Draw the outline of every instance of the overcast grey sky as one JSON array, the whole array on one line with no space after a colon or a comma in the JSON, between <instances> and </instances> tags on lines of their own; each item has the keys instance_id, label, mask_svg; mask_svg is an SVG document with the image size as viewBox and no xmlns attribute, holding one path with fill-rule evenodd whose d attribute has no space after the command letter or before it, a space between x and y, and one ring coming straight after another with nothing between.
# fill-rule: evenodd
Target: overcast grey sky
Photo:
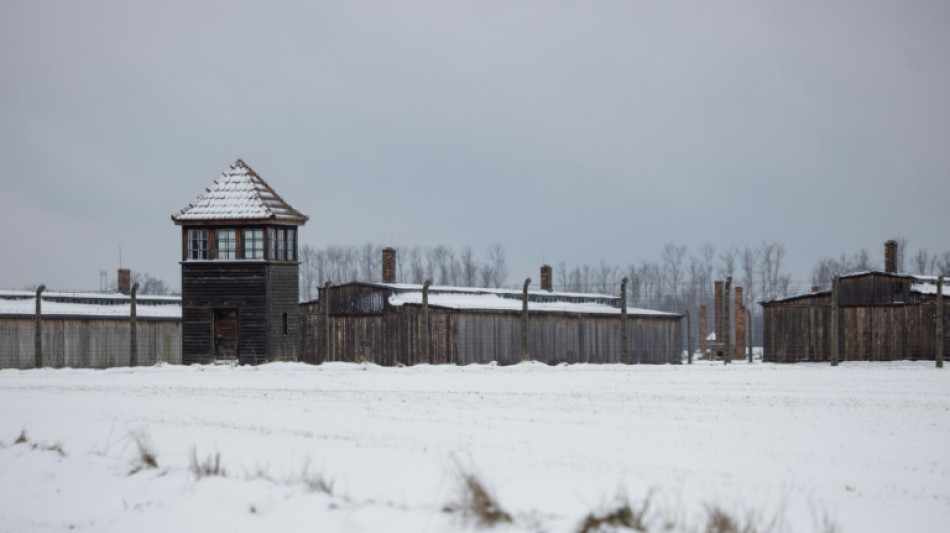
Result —
<instances>
[{"instance_id":1,"label":"overcast grey sky","mask_svg":"<svg viewBox=\"0 0 950 533\"><path fill-rule=\"evenodd\" d=\"M180 233L169 217L194 199L237 158L243 158L311 221L301 230L301 242L318 246L361 243L471 246L480 253L496 240L508 249L511 284L536 273L541 262L626 264L658 259L664 244L754 245L764 240L785 243L792 278L805 280L819 257L866 248L881 261L883 240L898 235L932 251L950 251L950 1L638 2L250 2L0 1L0 22L0 287L15 288L39 282L62 289L97 289L102 268L114 276L121 244L124 264L180 287Z\"/></svg>"}]
</instances>

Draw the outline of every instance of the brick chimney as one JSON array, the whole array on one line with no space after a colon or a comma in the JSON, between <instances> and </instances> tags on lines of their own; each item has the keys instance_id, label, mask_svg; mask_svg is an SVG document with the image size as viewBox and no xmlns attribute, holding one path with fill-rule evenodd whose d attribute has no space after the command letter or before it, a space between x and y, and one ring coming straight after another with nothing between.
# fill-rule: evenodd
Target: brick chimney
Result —
<instances>
[{"instance_id":1,"label":"brick chimney","mask_svg":"<svg viewBox=\"0 0 950 533\"><path fill-rule=\"evenodd\" d=\"M811 293L816 293L820 292L821 289L820 286L811 286Z\"/></svg>"},{"instance_id":2,"label":"brick chimney","mask_svg":"<svg viewBox=\"0 0 950 533\"><path fill-rule=\"evenodd\" d=\"M549 292L553 292L552 273L552 267L548 265L543 265L540 269L540 277L541 289Z\"/></svg>"},{"instance_id":3,"label":"brick chimney","mask_svg":"<svg viewBox=\"0 0 950 533\"><path fill-rule=\"evenodd\" d=\"M117 288L119 293L128 295L131 291L131 273L130 269L119 269L118 272Z\"/></svg>"},{"instance_id":4,"label":"brick chimney","mask_svg":"<svg viewBox=\"0 0 950 533\"><path fill-rule=\"evenodd\" d=\"M396 283L396 250L390 246L382 250L382 283Z\"/></svg>"},{"instance_id":5,"label":"brick chimney","mask_svg":"<svg viewBox=\"0 0 950 533\"><path fill-rule=\"evenodd\" d=\"M898 249L898 243L894 240L889 240L885 242L885 271L889 273L896 273L897 269Z\"/></svg>"},{"instance_id":6,"label":"brick chimney","mask_svg":"<svg viewBox=\"0 0 950 533\"><path fill-rule=\"evenodd\" d=\"M724 342L727 321L724 320L725 313L724 292L724 281L714 281L714 331L717 344L723 344Z\"/></svg>"}]
</instances>

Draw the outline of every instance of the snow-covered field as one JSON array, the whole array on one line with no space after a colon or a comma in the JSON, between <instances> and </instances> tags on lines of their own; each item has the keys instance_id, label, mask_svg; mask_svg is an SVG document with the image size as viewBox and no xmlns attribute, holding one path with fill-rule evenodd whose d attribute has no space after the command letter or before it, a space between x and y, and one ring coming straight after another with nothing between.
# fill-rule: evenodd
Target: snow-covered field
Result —
<instances>
[{"instance_id":1,"label":"snow-covered field","mask_svg":"<svg viewBox=\"0 0 950 533\"><path fill-rule=\"evenodd\" d=\"M778 516L776 531L820 531L826 517L848 532L946 531L950 520L950 371L925 362L825 365L715 364L700 362L691 366L495 366L384 368L352 364L119 368L106 370L0 370L0 531L391 531L428 532L478 529L478 524L444 508L459 500L461 472L474 472L515 521L494 527L498 531L576 531L587 513L611 511L624 496L637 507L648 498L655 527L671 519L679 530L702 531L710 507L720 507L740 518L756 512L760 526ZM201 464L218 454L225 476L199 477L191 466L194 457ZM158 468L142 468L136 437L155 453Z\"/></svg>"}]
</instances>

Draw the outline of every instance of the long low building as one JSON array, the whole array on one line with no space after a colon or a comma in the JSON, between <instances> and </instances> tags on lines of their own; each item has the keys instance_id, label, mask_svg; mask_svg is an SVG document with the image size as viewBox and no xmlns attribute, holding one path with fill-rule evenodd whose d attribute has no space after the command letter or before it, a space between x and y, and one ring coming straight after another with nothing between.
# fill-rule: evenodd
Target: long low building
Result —
<instances>
[{"instance_id":1,"label":"long low building","mask_svg":"<svg viewBox=\"0 0 950 533\"><path fill-rule=\"evenodd\" d=\"M383 365L500 363L513 365L522 359L523 291L433 286L427 290L428 336L424 334L423 285L411 284L355 282L331 287L328 295L303 304L303 361L317 363L328 361L366 361ZM623 360L620 297L610 295L556 292L543 289L528 292L527 336L528 356L531 360L552 364L565 363L618 363ZM629 363L679 363L681 356L681 315L643 309L627 308Z\"/></svg>"},{"instance_id":2,"label":"long low building","mask_svg":"<svg viewBox=\"0 0 950 533\"><path fill-rule=\"evenodd\" d=\"M124 294L42 292L40 300L42 367L104 368L129 365L131 358L131 297ZM179 297L139 295L136 299L136 344L137 364L150 365L160 362L181 364L181 302ZM34 368L36 359L36 293L32 291L0 291L0 368Z\"/></svg>"}]
</instances>

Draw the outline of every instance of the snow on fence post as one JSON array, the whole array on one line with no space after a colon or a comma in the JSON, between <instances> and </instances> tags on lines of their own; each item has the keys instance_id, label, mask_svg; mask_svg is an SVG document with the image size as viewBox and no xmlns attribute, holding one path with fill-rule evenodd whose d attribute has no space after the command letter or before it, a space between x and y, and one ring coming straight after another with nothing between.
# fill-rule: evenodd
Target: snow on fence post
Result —
<instances>
[{"instance_id":1,"label":"snow on fence post","mask_svg":"<svg viewBox=\"0 0 950 533\"><path fill-rule=\"evenodd\" d=\"M132 285L130 293L130 351L129 366L132 367L137 366L138 362L137 353L137 322L136 304L137 292L139 288L139 283L137 282Z\"/></svg>"},{"instance_id":2,"label":"snow on fence post","mask_svg":"<svg viewBox=\"0 0 950 533\"><path fill-rule=\"evenodd\" d=\"M721 342L725 342L724 353L724 364L730 364L732 361L732 345L731 338L733 330L733 326L730 305L732 276L727 276L725 284L724 295L724 312L725 330L724 338Z\"/></svg>"},{"instance_id":3,"label":"snow on fence post","mask_svg":"<svg viewBox=\"0 0 950 533\"><path fill-rule=\"evenodd\" d=\"M839 279L837 275L833 279L832 285L831 306L830 329L830 353L829 355L831 366L837 366L839 362L839 321L838 317L839 313L838 303L839 289Z\"/></svg>"},{"instance_id":4,"label":"snow on fence post","mask_svg":"<svg viewBox=\"0 0 950 533\"><path fill-rule=\"evenodd\" d=\"M423 359L427 364L432 364L430 349L429 311L428 304L428 294L429 288L432 282L430 278L425 280L422 290L422 330L421 341L423 348Z\"/></svg>"},{"instance_id":5,"label":"snow on fence post","mask_svg":"<svg viewBox=\"0 0 950 533\"><path fill-rule=\"evenodd\" d=\"M936 308L936 317L935 344L936 352L935 354L936 368L943 368L944 340L944 321L945 317L944 312L943 291L944 277L940 276L937 281Z\"/></svg>"},{"instance_id":6,"label":"snow on fence post","mask_svg":"<svg viewBox=\"0 0 950 533\"><path fill-rule=\"evenodd\" d=\"M753 362L753 348L752 343L753 333L752 310L746 310L746 334L747 340L746 344L748 352L748 362L751 363Z\"/></svg>"},{"instance_id":7,"label":"snow on fence post","mask_svg":"<svg viewBox=\"0 0 950 533\"><path fill-rule=\"evenodd\" d=\"M627 290L628 278L624 276L621 281L621 293L620 297L621 319L621 361L624 365L629 364L629 335L627 321Z\"/></svg>"},{"instance_id":8,"label":"snow on fence post","mask_svg":"<svg viewBox=\"0 0 950 533\"><path fill-rule=\"evenodd\" d=\"M691 322L689 309L685 310L685 315L687 323L686 339L687 359L688 364L692 364L693 360L692 344L691 333Z\"/></svg>"},{"instance_id":9,"label":"snow on fence post","mask_svg":"<svg viewBox=\"0 0 950 533\"><path fill-rule=\"evenodd\" d=\"M525 280L523 287L522 304L521 333L521 358L522 362L530 360L528 349L528 288L531 282L531 278L530 277Z\"/></svg>"},{"instance_id":10,"label":"snow on fence post","mask_svg":"<svg viewBox=\"0 0 950 533\"><path fill-rule=\"evenodd\" d=\"M40 284L36 289L35 298L35 331L34 362L35 368L42 368L43 364L42 339L41 294L46 288L44 284Z\"/></svg>"},{"instance_id":11,"label":"snow on fence post","mask_svg":"<svg viewBox=\"0 0 950 533\"><path fill-rule=\"evenodd\" d=\"M328 279L322 289L323 293L322 298L323 307L322 311L323 325L323 336L324 344L323 349L324 353L323 362L326 362L330 360L330 333L329 310L329 292L331 285L331 281Z\"/></svg>"}]
</instances>

